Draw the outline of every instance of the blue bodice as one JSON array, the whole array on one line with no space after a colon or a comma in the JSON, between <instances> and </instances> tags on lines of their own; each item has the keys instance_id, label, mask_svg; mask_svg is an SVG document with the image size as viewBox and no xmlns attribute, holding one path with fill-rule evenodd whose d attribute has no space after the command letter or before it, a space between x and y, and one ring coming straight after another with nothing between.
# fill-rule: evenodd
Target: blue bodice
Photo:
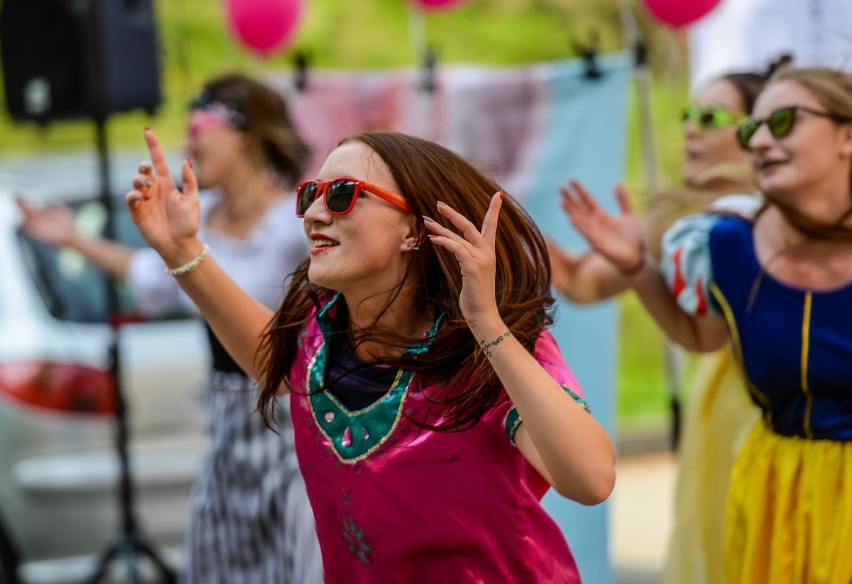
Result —
<instances>
[{"instance_id":1,"label":"blue bodice","mask_svg":"<svg viewBox=\"0 0 852 584\"><path fill-rule=\"evenodd\" d=\"M810 291L795 288L778 281L761 269L754 247L751 221L735 217L719 217L710 228L708 244L712 273L709 289L713 306L724 315L728 323L734 348L744 369L752 397L762 409L767 423L778 434L817 439L852 440L852 302L852 284L828 291Z\"/></svg>"}]
</instances>

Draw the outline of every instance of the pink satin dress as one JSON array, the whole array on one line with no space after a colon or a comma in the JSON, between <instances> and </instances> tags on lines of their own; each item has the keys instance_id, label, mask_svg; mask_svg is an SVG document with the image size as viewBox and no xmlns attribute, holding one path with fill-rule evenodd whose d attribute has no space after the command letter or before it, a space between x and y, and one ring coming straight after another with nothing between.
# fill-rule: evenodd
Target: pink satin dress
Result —
<instances>
[{"instance_id":1,"label":"pink satin dress","mask_svg":"<svg viewBox=\"0 0 852 584\"><path fill-rule=\"evenodd\" d=\"M581 581L572 555L560 529L539 503L549 485L527 462L511 441L520 421L506 394L472 427L464 431L444 432L425 430L411 421L439 422L438 408L425 396L445 395L448 388L426 387L418 375L400 370L387 393L368 407L351 412L327 390L320 391L328 362L328 337L334 299L303 329L298 356L291 371L291 404L297 454L315 516L326 583L447 583L460 582L577 583ZM579 386L549 332L543 332L536 346L535 357L555 379L582 404ZM426 346L415 346L411 353L426 351Z\"/></svg>"}]
</instances>

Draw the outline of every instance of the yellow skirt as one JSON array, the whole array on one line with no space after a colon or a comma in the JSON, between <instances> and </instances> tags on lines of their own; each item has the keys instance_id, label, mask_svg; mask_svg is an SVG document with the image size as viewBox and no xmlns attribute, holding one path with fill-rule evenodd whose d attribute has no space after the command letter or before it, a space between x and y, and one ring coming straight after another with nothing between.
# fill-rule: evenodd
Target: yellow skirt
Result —
<instances>
[{"instance_id":1,"label":"yellow skirt","mask_svg":"<svg viewBox=\"0 0 852 584\"><path fill-rule=\"evenodd\" d=\"M730 483L726 521L724 580L725 584L850 584L852 580L852 443L784 437L774 433L761 421L751 432L736 463Z\"/></svg>"},{"instance_id":2,"label":"yellow skirt","mask_svg":"<svg viewBox=\"0 0 852 584\"><path fill-rule=\"evenodd\" d=\"M665 563L660 580L660 584L721 584L724 541L723 529L729 478L738 453L759 415L759 409L750 401L741 372L734 361L730 347L717 352L700 356L694 384L690 390L684 414L683 431L679 448L679 464L674 503L674 522Z\"/></svg>"}]
</instances>

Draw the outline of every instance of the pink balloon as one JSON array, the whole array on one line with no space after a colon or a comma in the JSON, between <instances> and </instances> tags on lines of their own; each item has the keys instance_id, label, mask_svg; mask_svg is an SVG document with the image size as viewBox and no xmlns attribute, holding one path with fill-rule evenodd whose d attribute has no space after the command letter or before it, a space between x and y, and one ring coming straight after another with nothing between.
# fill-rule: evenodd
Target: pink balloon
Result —
<instances>
[{"instance_id":1,"label":"pink balloon","mask_svg":"<svg viewBox=\"0 0 852 584\"><path fill-rule=\"evenodd\" d=\"M464 3L468 0L412 0L415 5L421 9L429 11L442 10L448 9Z\"/></svg>"},{"instance_id":2,"label":"pink balloon","mask_svg":"<svg viewBox=\"0 0 852 584\"><path fill-rule=\"evenodd\" d=\"M719 4L721 0L644 0L644 4L655 18L665 24L675 27L681 27L696 22L708 14Z\"/></svg>"},{"instance_id":3,"label":"pink balloon","mask_svg":"<svg viewBox=\"0 0 852 584\"><path fill-rule=\"evenodd\" d=\"M265 56L280 48L290 40L297 27L303 13L301 0L226 0L228 21L232 32L245 47Z\"/></svg>"}]
</instances>

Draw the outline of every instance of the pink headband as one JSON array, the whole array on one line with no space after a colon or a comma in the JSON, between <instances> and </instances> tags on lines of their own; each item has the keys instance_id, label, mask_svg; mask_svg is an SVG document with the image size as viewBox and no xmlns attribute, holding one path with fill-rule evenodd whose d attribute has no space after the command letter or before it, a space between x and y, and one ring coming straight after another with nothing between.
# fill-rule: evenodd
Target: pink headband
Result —
<instances>
[{"instance_id":1,"label":"pink headband","mask_svg":"<svg viewBox=\"0 0 852 584\"><path fill-rule=\"evenodd\" d=\"M191 110L189 118L189 127L190 131L195 132L224 127L231 127L237 129L241 128L240 120L243 116L223 103L214 102L203 106L205 107Z\"/></svg>"}]
</instances>

